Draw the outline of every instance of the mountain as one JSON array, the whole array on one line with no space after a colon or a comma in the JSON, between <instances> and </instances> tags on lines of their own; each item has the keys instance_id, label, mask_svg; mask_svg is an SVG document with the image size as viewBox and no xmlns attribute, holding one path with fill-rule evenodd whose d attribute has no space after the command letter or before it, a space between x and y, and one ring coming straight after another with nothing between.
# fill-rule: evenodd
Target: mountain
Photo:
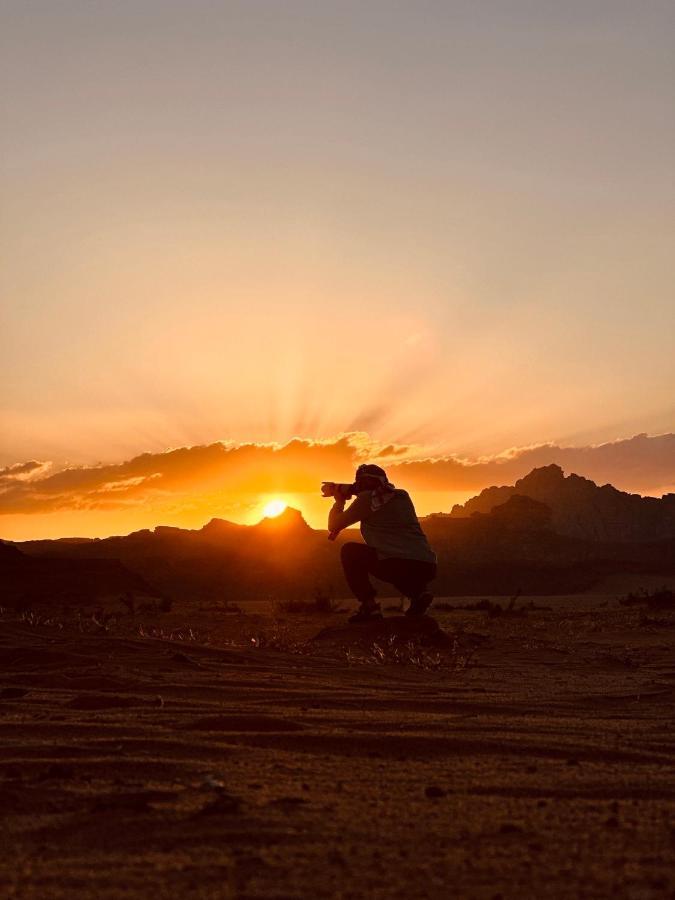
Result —
<instances>
[{"instance_id":1,"label":"mountain","mask_svg":"<svg viewBox=\"0 0 675 900\"><path fill-rule=\"evenodd\" d=\"M455 505L450 515L455 518L464 518L479 513L490 513L498 506L517 496L526 497L545 504L551 511L551 528L559 534L595 541L649 541L675 538L675 494L666 494L660 499L621 492L611 485L599 486L589 479L573 474L566 476L558 465L548 465L531 471L512 486L490 487L462 505Z\"/></svg>"},{"instance_id":2,"label":"mountain","mask_svg":"<svg viewBox=\"0 0 675 900\"><path fill-rule=\"evenodd\" d=\"M0 540L0 564L9 561L15 561L21 558L22 556L21 552L13 545Z\"/></svg>"},{"instance_id":3,"label":"mountain","mask_svg":"<svg viewBox=\"0 0 675 900\"><path fill-rule=\"evenodd\" d=\"M130 570L139 574L166 595L200 600L236 602L241 599L293 596L299 591L309 593L331 581L338 582L342 575L335 565L338 558L333 544L327 541L327 533L311 529L298 510L287 508L282 514L250 526L214 519L196 530L159 526L152 530L146 529L123 536L74 543L46 540L22 542L21 549L32 556L66 559L119 560Z\"/></svg>"},{"instance_id":4,"label":"mountain","mask_svg":"<svg viewBox=\"0 0 675 900\"><path fill-rule=\"evenodd\" d=\"M216 518L197 530L160 526L125 536L77 541L34 541L21 543L21 550L35 560L73 566L73 578L80 564L116 563L164 596L181 602L234 603L249 599L312 597L318 588L340 598L349 595L341 570L339 546L346 541L360 539L357 529L347 529L333 542L327 540L327 531L311 529L297 510L288 509L283 515L247 527ZM433 589L440 596L483 594L554 594L588 590L610 573L675 575L675 538L648 541L590 540L577 534L560 534L554 526L554 510L547 503L509 489L496 489L509 495L486 512L475 509L471 515L441 514L427 517L421 522L438 557L439 573ZM544 472L544 478L554 479L555 472Z\"/></svg>"},{"instance_id":5,"label":"mountain","mask_svg":"<svg viewBox=\"0 0 675 900\"><path fill-rule=\"evenodd\" d=\"M21 552L16 547L0 542L0 594L3 603L16 609L26 608L47 598L53 606L77 607L106 601L130 594L138 598L164 599L164 595L137 572L132 572L118 559L80 559L67 555L62 558L29 555ZM78 542L70 545L71 549L82 545Z\"/></svg>"},{"instance_id":6,"label":"mountain","mask_svg":"<svg viewBox=\"0 0 675 900\"><path fill-rule=\"evenodd\" d=\"M277 516L264 518L258 523L252 527L253 531L259 534L268 534L287 539L293 539L310 534L314 531L307 523L299 510L288 506Z\"/></svg>"}]
</instances>

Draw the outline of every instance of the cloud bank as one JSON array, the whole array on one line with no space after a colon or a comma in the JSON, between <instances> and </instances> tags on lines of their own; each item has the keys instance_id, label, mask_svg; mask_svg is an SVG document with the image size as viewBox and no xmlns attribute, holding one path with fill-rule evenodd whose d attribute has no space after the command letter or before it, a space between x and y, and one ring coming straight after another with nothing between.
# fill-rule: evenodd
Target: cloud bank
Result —
<instances>
[{"instance_id":1,"label":"cloud bank","mask_svg":"<svg viewBox=\"0 0 675 900\"><path fill-rule=\"evenodd\" d=\"M48 462L31 460L0 469L0 515L44 513L68 510L116 510L169 501L188 502L193 498L209 494L240 495L317 492L319 482L326 479L351 480L355 466L367 459L385 465L392 481L412 491L454 492L477 491L494 484L509 484L535 467L557 462L566 471L586 476L600 484L611 483L623 490L653 495L675 490L675 433L651 436L645 434L596 446L561 447L551 444L512 449L494 457L472 460L453 457L423 458L415 447L377 444L364 433L354 432L324 442L297 438L285 444L222 443L173 449L160 453L145 453L120 463L67 468L53 473Z\"/></svg>"}]
</instances>

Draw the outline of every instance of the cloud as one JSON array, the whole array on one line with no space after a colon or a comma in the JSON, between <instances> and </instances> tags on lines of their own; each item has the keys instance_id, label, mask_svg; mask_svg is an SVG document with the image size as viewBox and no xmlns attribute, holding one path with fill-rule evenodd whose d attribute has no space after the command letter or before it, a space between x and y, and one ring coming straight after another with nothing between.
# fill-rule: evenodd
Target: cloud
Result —
<instances>
[{"instance_id":1,"label":"cloud","mask_svg":"<svg viewBox=\"0 0 675 900\"><path fill-rule=\"evenodd\" d=\"M412 491L478 491L493 484L509 484L535 467L557 462L566 471L588 476L600 484L611 483L624 490L649 493L675 489L675 433L650 437L646 434L595 446L565 448L550 444L510 449L494 457L470 460L455 457L423 458L416 446L376 444L366 433L354 432L330 440L316 441L296 438L285 444L223 443L171 449L161 453L145 453L118 464L71 467L51 473L50 464L33 460L0 469L0 514L33 513L69 510L127 509L154 502L189 502L202 495L230 496L259 494L316 492L321 480L351 480L355 466L367 459L384 463L392 480Z\"/></svg>"},{"instance_id":2,"label":"cloud","mask_svg":"<svg viewBox=\"0 0 675 900\"><path fill-rule=\"evenodd\" d=\"M472 461L452 457L408 461L391 469L402 481L411 479L419 489L438 490L478 490L494 484L510 484L536 467L557 463L568 473L575 473L590 478L600 485L609 483L623 490L646 494L653 494L675 490L675 433L651 436L640 434L633 437L597 445L578 447L561 447L549 443L521 448L512 448L494 457Z\"/></svg>"},{"instance_id":3,"label":"cloud","mask_svg":"<svg viewBox=\"0 0 675 900\"><path fill-rule=\"evenodd\" d=\"M17 482L36 478L48 471L51 466L51 462L41 462L34 460L30 460L22 463L17 463L7 467L0 469L0 490L7 486L11 486Z\"/></svg>"},{"instance_id":4,"label":"cloud","mask_svg":"<svg viewBox=\"0 0 675 900\"><path fill-rule=\"evenodd\" d=\"M242 444L215 443L210 445L179 448L160 453L145 453L119 464L73 467L27 482L20 482L15 478L0 486L0 513L25 513L72 509L89 509L130 506L150 500L215 492L233 493L303 492L316 490L319 481L332 478L350 479L357 461L369 452L377 452L378 447L359 433L340 437L332 441L293 440L283 445L246 443ZM9 472L19 471L14 465Z\"/></svg>"}]
</instances>

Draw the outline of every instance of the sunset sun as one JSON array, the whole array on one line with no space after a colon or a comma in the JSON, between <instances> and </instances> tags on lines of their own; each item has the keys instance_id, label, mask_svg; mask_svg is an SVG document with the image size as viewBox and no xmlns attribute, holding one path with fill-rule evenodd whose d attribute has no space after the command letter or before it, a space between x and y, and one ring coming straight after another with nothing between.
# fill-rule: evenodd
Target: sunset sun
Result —
<instances>
[{"instance_id":1,"label":"sunset sun","mask_svg":"<svg viewBox=\"0 0 675 900\"><path fill-rule=\"evenodd\" d=\"M285 502L279 499L273 499L265 504L263 511L264 516L268 518L273 518L278 516L283 513L287 506Z\"/></svg>"}]
</instances>

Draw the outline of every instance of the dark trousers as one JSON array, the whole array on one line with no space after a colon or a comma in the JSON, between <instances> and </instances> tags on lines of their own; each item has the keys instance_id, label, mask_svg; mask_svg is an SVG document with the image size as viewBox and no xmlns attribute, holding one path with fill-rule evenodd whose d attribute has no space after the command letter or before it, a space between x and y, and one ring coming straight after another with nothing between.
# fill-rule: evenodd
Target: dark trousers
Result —
<instances>
[{"instance_id":1,"label":"dark trousers","mask_svg":"<svg viewBox=\"0 0 675 900\"><path fill-rule=\"evenodd\" d=\"M341 559L346 580L355 597L362 603L370 604L377 593L370 580L371 575L394 586L401 593L410 599L420 595L427 587L428 583L436 577L437 564L413 559L393 558L379 560L374 549L362 543L348 542L341 547Z\"/></svg>"}]
</instances>

